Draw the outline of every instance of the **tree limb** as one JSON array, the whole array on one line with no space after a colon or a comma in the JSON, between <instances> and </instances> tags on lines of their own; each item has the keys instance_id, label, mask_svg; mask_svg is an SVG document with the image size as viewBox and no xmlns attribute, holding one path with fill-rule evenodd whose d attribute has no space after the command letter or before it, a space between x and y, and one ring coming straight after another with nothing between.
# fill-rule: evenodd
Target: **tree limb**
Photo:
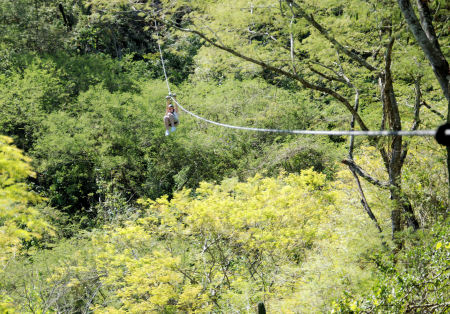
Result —
<instances>
[{"instance_id":1,"label":"tree limb","mask_svg":"<svg viewBox=\"0 0 450 314\"><path fill-rule=\"evenodd\" d=\"M420 83L421 77L418 77L415 81L415 88L414 86L415 94L414 113L414 117L413 124L411 128L411 130L417 130L418 127L420 123L420 113L421 101L422 95L420 87Z\"/></svg>"},{"instance_id":2,"label":"tree limb","mask_svg":"<svg viewBox=\"0 0 450 314\"><path fill-rule=\"evenodd\" d=\"M390 187L390 185L388 182L384 182L374 178L371 176L361 168L352 160L348 159L345 159L341 161L341 162L349 167L350 169L370 183L379 187L386 189Z\"/></svg>"},{"instance_id":3,"label":"tree limb","mask_svg":"<svg viewBox=\"0 0 450 314\"><path fill-rule=\"evenodd\" d=\"M291 0L286 0L288 3L293 5L298 11L299 15L307 20L315 28L329 41L340 51L341 51L346 55L360 64L371 71L377 71L377 69L362 58L345 47L341 44L333 37L329 34L327 30L322 27L314 18L312 15L308 15L298 4Z\"/></svg>"},{"instance_id":4,"label":"tree limb","mask_svg":"<svg viewBox=\"0 0 450 314\"><path fill-rule=\"evenodd\" d=\"M352 115L354 115L357 122L361 130L367 131L369 129L365 124L362 119L357 112L355 112L352 106L346 98L333 90L329 88L313 84L307 81L300 76L276 67L259 60L253 58L245 55L227 46L220 44L209 38L204 34L196 30L181 27L170 22L158 19L159 22L172 27L181 31L195 34L203 39L207 42L215 47L228 52L244 60L251 62L271 71L277 73L295 80L301 83L302 86L306 88L323 92L333 97L343 104Z\"/></svg>"},{"instance_id":5,"label":"tree limb","mask_svg":"<svg viewBox=\"0 0 450 314\"><path fill-rule=\"evenodd\" d=\"M432 14L427 4L427 1L423 0L417 0L416 2L419 9L418 12L419 12L420 22L425 33L427 37L435 48L438 50L441 50L432 22L433 20Z\"/></svg>"},{"instance_id":6,"label":"tree limb","mask_svg":"<svg viewBox=\"0 0 450 314\"><path fill-rule=\"evenodd\" d=\"M449 88L450 72L449 65L442 52L437 44L436 46L437 40L433 30L432 32L432 25L427 13L429 10L425 1L422 1L418 8L425 24L424 27L426 30L425 32L413 9L409 0L397 0L402 13L408 24L410 30L413 34L417 42L424 52L432 67L436 77L450 106L450 95ZM450 120L450 109L447 118L448 123Z\"/></svg>"},{"instance_id":7,"label":"tree limb","mask_svg":"<svg viewBox=\"0 0 450 314\"><path fill-rule=\"evenodd\" d=\"M363 190L361 183L357 174L354 170L349 167L355 179L361 198L361 203L369 218L373 220L376 226L380 233L382 232L381 227L377 219L373 213L368 203ZM339 53L337 50L338 60L338 65L341 71L341 77L342 81L355 90L355 96L354 109L357 113L359 105L359 91L344 74L339 58ZM350 136L349 153L349 160L353 161L354 139L354 135ZM355 119L353 115L350 124L350 130L354 130Z\"/></svg>"},{"instance_id":8,"label":"tree limb","mask_svg":"<svg viewBox=\"0 0 450 314\"><path fill-rule=\"evenodd\" d=\"M294 74L297 75L297 73L294 61L294 40L292 30L292 26L295 16L293 13L290 23L290 43L290 52L292 68Z\"/></svg>"},{"instance_id":9,"label":"tree limb","mask_svg":"<svg viewBox=\"0 0 450 314\"><path fill-rule=\"evenodd\" d=\"M382 230L382 229L378 221L370 207L368 203L364 193L358 176L354 170L350 169L356 181L361 198L361 203L364 209L368 215L374 222L376 227L381 234Z\"/></svg>"},{"instance_id":10,"label":"tree limb","mask_svg":"<svg viewBox=\"0 0 450 314\"><path fill-rule=\"evenodd\" d=\"M347 84L347 81L346 83L345 79L338 77L333 77L325 74L317 70L310 66L309 69L314 73L315 73L320 76L327 80L332 81L336 81Z\"/></svg>"},{"instance_id":11,"label":"tree limb","mask_svg":"<svg viewBox=\"0 0 450 314\"><path fill-rule=\"evenodd\" d=\"M435 110L428 104L424 101L422 101L421 105L422 105L428 109L439 117L444 120L445 118L443 114Z\"/></svg>"}]
</instances>

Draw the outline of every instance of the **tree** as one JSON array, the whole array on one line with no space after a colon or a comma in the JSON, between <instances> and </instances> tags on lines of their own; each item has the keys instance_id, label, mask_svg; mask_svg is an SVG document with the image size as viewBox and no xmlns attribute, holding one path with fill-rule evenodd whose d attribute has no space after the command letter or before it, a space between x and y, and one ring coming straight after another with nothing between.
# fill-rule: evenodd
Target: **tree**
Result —
<instances>
[{"instance_id":1,"label":"tree","mask_svg":"<svg viewBox=\"0 0 450 314\"><path fill-rule=\"evenodd\" d=\"M270 1L258 1L249 7L245 1L235 1L227 5L216 2L164 2L168 11L175 13L173 18L159 19L161 23L180 31L194 34L202 38L206 45L225 51L242 60L256 64L276 75L286 77L297 82L302 88L314 91L313 96L343 105L362 131L376 128L399 131L408 127L414 131L421 124L420 111L423 103L432 100L421 92L426 87L436 96L434 83L427 80L430 75L428 69L421 66L425 61L417 46L411 44L398 8L390 1L355 1L345 6L335 1L306 2L279 1L279 8ZM375 178L362 169L353 161L352 154L343 162L356 174L383 189L389 189L393 203L391 219L393 235L402 229L404 216L413 229L420 228L411 205L402 188L402 170L408 150L408 143L400 135L387 139L376 137L368 140L369 144L377 148L386 170L386 180ZM406 110L400 106L409 102L414 102L414 110ZM412 93L408 88L412 83L415 87ZM410 123L403 122L409 116ZM432 117L426 122L432 124ZM359 103L363 109L358 111Z\"/></svg>"},{"instance_id":2,"label":"tree","mask_svg":"<svg viewBox=\"0 0 450 314\"><path fill-rule=\"evenodd\" d=\"M209 313L215 310L226 312L241 312L256 305L259 300L266 300L270 304L278 305L287 299L299 307L299 301L292 294L301 284L303 276L300 270L307 251L319 240L333 238L332 231L322 226L328 224L336 212L336 193L331 189L325 176L309 169L299 175L293 174L276 178L267 178L257 175L246 182L239 182L235 179L225 180L219 185L202 182L196 192L186 188L176 193L170 202L165 196L155 200L141 200L147 211L141 218L93 237L92 241L95 246L96 273L101 275L101 287L107 296L105 301L93 305L97 311L156 312L183 311L201 313ZM65 273L61 272L52 279L58 282Z\"/></svg>"},{"instance_id":3,"label":"tree","mask_svg":"<svg viewBox=\"0 0 450 314\"><path fill-rule=\"evenodd\" d=\"M161 30L162 25L185 34L192 34L202 39L204 44L201 51L221 50L236 57L220 60L237 68L249 62L262 67L262 71L255 74L275 83L288 79L295 83L284 87L304 90L312 100L321 101L320 107L332 107L337 113L339 105L347 111L348 119L327 124L329 128L343 127L352 119L360 130L378 129L398 131L408 128L415 130L422 124L433 127L437 125L435 117L420 110L427 104L433 102L435 112L440 110L442 95L436 92L435 82L429 79L432 72L421 64L426 62L420 48L410 41L399 8L393 2L367 1L353 0L347 7L333 0L296 2L287 0L274 3L267 0L259 0L249 6L246 1L238 0L226 4L216 1L168 1L145 3L128 3L121 1L108 1L96 0L90 2L93 15L107 18L126 13L145 18L149 31ZM392 230L394 235L403 228L405 219L413 229L420 228L409 200L402 188L402 171L407 155L409 142L399 135L387 139L378 137L367 139L370 145L377 148L385 169L384 178L376 178L360 167L353 160L355 141L350 142L348 158L343 161L354 174L358 182L360 177L383 189L389 190L392 201ZM361 197L365 208L371 217L377 222L360 189ZM413 103L413 109L406 108L409 103Z\"/></svg>"},{"instance_id":4,"label":"tree","mask_svg":"<svg viewBox=\"0 0 450 314\"><path fill-rule=\"evenodd\" d=\"M374 256L374 260L377 266L377 284L373 286L369 292L365 292L363 298L357 298L347 293L334 304L335 312L342 313L382 313L386 311L400 313L446 313L450 307L448 300L450 271L448 265L450 253L450 244L448 240L449 226L448 219L427 229L421 230L414 239L414 246L395 257L385 259L381 256Z\"/></svg>"},{"instance_id":5,"label":"tree","mask_svg":"<svg viewBox=\"0 0 450 314\"><path fill-rule=\"evenodd\" d=\"M441 48L436 31L433 25L433 21L434 17L426 0L418 0L417 4L420 20L417 17L409 0L398 0L398 3L404 17L407 22L409 27L417 42L423 51L428 60L439 83L443 93L447 101L447 116L446 121L448 125L450 122L450 92L449 88L450 74L449 64L444 55ZM447 168L449 179L449 190L448 195L450 200L450 145L447 148Z\"/></svg>"},{"instance_id":6,"label":"tree","mask_svg":"<svg viewBox=\"0 0 450 314\"><path fill-rule=\"evenodd\" d=\"M54 52L63 47L66 43L68 30L60 16L60 12L57 5L53 1L33 0L5 0L0 3L0 44L4 44L11 49L19 53L30 51L34 51L43 53ZM71 5L75 2L71 0L67 1L62 0L60 3Z\"/></svg>"}]
</instances>

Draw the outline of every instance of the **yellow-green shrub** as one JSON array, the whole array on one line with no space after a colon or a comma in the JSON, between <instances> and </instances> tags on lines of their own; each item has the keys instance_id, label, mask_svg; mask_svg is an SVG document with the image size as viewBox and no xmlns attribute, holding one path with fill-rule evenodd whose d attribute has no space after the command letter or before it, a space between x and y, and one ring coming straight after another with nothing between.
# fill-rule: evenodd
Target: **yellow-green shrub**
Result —
<instances>
[{"instance_id":1,"label":"yellow-green shrub","mask_svg":"<svg viewBox=\"0 0 450 314\"><path fill-rule=\"evenodd\" d=\"M176 193L170 201L165 197L159 199L142 201L148 207L147 216L120 228L107 232L104 237L97 237L94 241L102 251L97 257L98 271L107 274L103 282L116 300L108 305L96 305L95 310L108 312L177 311L208 312L213 308L234 311L244 311L255 306L258 301L265 300L269 305L272 298L280 299L291 294L301 279L300 267L306 250L314 246L315 242L329 236L329 231L319 226L328 221L331 213L336 212L335 201L336 195L329 187L324 175L309 169L298 175L283 175L277 178L264 178L258 175L243 183L233 179L226 180L220 185L202 183L196 191L186 190Z\"/></svg>"}]
</instances>

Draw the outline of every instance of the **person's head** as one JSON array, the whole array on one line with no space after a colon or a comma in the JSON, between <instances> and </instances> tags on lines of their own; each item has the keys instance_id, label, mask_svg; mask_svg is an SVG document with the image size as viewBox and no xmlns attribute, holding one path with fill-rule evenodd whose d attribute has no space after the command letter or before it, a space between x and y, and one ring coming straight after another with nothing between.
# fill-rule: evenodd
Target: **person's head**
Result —
<instances>
[{"instance_id":1,"label":"person's head","mask_svg":"<svg viewBox=\"0 0 450 314\"><path fill-rule=\"evenodd\" d=\"M168 106L168 110L170 111L175 109L174 108L173 104L169 104Z\"/></svg>"}]
</instances>

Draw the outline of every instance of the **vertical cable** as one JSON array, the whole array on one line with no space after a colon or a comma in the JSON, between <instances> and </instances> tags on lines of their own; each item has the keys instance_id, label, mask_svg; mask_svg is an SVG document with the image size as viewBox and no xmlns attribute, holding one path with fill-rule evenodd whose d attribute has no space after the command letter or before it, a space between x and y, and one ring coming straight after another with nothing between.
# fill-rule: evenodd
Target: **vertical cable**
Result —
<instances>
[{"instance_id":1,"label":"vertical cable","mask_svg":"<svg viewBox=\"0 0 450 314\"><path fill-rule=\"evenodd\" d=\"M162 66L165 78L166 84L168 89L169 95L171 95L171 91L170 88L166 71L164 61L162 52L161 47L159 43L159 35L156 20L155 21L155 27L157 39L157 42L160 54Z\"/></svg>"}]
</instances>

